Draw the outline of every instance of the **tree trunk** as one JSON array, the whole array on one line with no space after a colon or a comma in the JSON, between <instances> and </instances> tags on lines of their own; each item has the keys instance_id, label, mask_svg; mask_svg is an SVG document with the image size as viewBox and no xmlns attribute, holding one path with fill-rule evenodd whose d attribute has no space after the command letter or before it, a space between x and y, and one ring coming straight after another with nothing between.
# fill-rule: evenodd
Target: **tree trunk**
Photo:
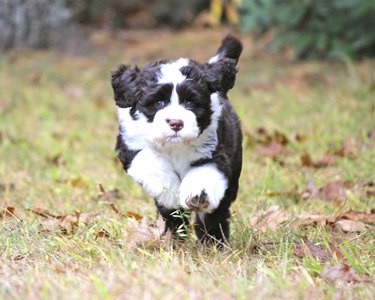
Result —
<instances>
[{"instance_id":1,"label":"tree trunk","mask_svg":"<svg viewBox=\"0 0 375 300\"><path fill-rule=\"evenodd\" d=\"M12 49L23 49L27 48L38 49L45 49L51 47L63 47L70 33L75 32L72 28L73 24L72 18L72 14L68 8L65 0L0 0L0 51Z\"/></svg>"}]
</instances>

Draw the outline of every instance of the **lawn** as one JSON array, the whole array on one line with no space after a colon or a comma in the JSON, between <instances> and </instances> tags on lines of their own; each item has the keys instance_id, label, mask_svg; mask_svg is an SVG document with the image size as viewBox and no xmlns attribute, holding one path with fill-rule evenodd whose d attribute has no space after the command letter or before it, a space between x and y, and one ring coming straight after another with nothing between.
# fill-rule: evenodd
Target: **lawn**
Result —
<instances>
[{"instance_id":1,"label":"lawn","mask_svg":"<svg viewBox=\"0 0 375 300\"><path fill-rule=\"evenodd\" d=\"M193 57L200 60L210 59L225 32L199 30L176 34L166 31L135 31L112 36L99 31L90 37L94 49L88 56L80 57L52 52L27 52L1 54L0 62L0 299L152 299L156 298L171 299L373 299L375 292L375 60L353 62L345 58L340 62L294 62L288 54L265 53L263 44L244 36L244 52L239 63L239 72L236 85L229 95L241 118L244 135L244 163L238 198L232 207L231 242L221 250L197 247L194 235L189 235L185 243L153 240L140 244L133 242L138 235L137 226L147 226L157 218L153 202L123 171L113 151L117 128L115 106L109 81L110 73L119 63L144 63L162 58ZM336 272L329 268L341 264L348 273ZM356 216L348 218L350 210Z\"/></svg>"}]
</instances>

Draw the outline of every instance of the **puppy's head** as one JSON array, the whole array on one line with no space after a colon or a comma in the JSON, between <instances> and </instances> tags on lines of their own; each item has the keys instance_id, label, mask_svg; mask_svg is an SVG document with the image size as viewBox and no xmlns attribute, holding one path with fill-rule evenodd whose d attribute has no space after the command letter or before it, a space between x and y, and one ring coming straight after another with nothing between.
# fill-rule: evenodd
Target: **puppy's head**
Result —
<instances>
[{"instance_id":1,"label":"puppy's head","mask_svg":"<svg viewBox=\"0 0 375 300\"><path fill-rule=\"evenodd\" d=\"M217 121L221 111L221 98L226 98L227 91L233 87L237 71L236 66L242 50L242 45L235 37L228 35L223 41L215 56L206 63L202 64L190 59L181 59L174 61L162 61L147 65L143 68L133 67L121 65L112 75L111 81L114 92L114 98L118 107L126 110L130 117L126 122L120 118L120 122L125 128L137 125L138 130L144 130L143 134L147 141L162 146L179 143L189 143L197 139L204 130Z\"/></svg>"}]
</instances>

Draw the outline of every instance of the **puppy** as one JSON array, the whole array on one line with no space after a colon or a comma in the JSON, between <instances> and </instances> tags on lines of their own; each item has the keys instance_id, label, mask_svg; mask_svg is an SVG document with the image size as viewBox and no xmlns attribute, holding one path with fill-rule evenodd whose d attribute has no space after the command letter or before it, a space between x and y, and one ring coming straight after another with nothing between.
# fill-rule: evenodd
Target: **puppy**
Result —
<instances>
[{"instance_id":1,"label":"puppy","mask_svg":"<svg viewBox=\"0 0 375 300\"><path fill-rule=\"evenodd\" d=\"M232 35L228 35L223 40L215 56L205 63L200 63L191 59L182 58L173 61L165 60L149 64L142 68L121 65L112 73L111 82L117 107L119 126L119 132L115 149L124 169L133 180L142 185L147 194L154 198L158 210L166 222L167 228L174 232L188 223L188 214L183 213L176 217L175 210L197 212L195 230L198 239L204 243L228 243L229 237L230 204L236 199L239 186L238 182L242 164L242 136L239 120L227 97L227 91L234 86L237 70L236 66L242 50L242 43Z\"/></svg>"}]
</instances>

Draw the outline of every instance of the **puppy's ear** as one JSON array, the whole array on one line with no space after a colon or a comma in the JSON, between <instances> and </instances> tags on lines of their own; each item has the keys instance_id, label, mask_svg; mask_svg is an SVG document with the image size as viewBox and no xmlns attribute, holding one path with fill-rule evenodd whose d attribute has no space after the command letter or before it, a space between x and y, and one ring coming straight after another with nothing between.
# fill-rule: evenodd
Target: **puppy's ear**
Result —
<instances>
[{"instance_id":1,"label":"puppy's ear","mask_svg":"<svg viewBox=\"0 0 375 300\"><path fill-rule=\"evenodd\" d=\"M236 66L242 51L242 44L237 38L232 35L227 35L223 40L221 45L218 50L215 56L210 59L206 66L206 78L208 86L212 92L220 92L225 96L228 90L234 86L237 70Z\"/></svg>"},{"instance_id":2,"label":"puppy's ear","mask_svg":"<svg viewBox=\"0 0 375 300\"><path fill-rule=\"evenodd\" d=\"M137 84L139 72L140 71L138 67L133 68L124 65L120 65L117 70L113 71L111 75L111 82L114 93L114 98L116 105L122 108L131 107L136 103L137 99Z\"/></svg>"}]
</instances>

